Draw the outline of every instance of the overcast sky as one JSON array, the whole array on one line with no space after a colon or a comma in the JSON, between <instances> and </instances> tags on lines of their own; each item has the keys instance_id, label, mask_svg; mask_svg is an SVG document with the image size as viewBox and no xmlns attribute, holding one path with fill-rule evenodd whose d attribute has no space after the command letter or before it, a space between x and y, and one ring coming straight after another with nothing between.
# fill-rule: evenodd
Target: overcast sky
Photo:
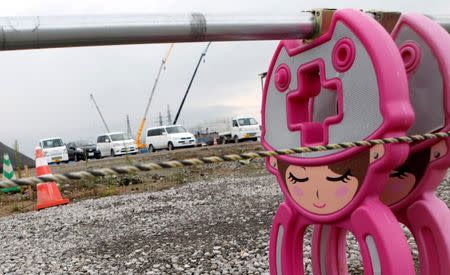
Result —
<instances>
[{"instance_id":1,"label":"overcast sky","mask_svg":"<svg viewBox=\"0 0 450 275\"><path fill-rule=\"evenodd\" d=\"M1 142L11 146L17 138L24 153L31 156L38 140L45 137L60 136L67 142L83 138L92 138L106 131L88 95L93 92L111 129L115 131L126 131L126 113L130 116L132 130L135 134L162 58L168 48L168 44L144 45L73 48L0 52L0 65L1 88L0 108ZM196 11L210 13L245 13L262 14L285 13L323 7L334 8L353 7L363 9L392 10L439 14L450 14L449 0L421 1L359 1L239 0L218 1L214 0L117 0L0 0L0 16L76 15L83 14L140 13L184 13ZM225 42L212 44L192 87L179 121L189 127L207 121L239 114L252 114L259 120L261 89L258 74L266 71L277 43L276 41L255 42ZM166 115L168 103L174 116L205 43L176 44L163 72L148 115L146 128L156 124L159 111Z\"/></svg>"}]
</instances>

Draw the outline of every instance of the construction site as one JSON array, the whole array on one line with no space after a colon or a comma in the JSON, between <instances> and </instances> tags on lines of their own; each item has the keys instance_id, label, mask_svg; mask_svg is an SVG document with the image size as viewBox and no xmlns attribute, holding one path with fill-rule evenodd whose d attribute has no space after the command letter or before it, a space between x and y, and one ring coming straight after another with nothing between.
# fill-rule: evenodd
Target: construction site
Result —
<instances>
[{"instance_id":1,"label":"construction site","mask_svg":"<svg viewBox=\"0 0 450 275\"><path fill-rule=\"evenodd\" d=\"M265 4L231 2L237 7L198 1L145 3L137 0L131 8L112 2L106 7L103 1L57 4L43 0L42 5L8 4L0 14L2 74L5 99L2 103L0 150L0 274L243 274L300 275L355 274L450 275L450 63L450 15L447 3L422 4L417 1L407 8L387 1L348 8L346 1L334 7L318 8L314 5L287 0L282 12L274 12L280 4L269 1Z\"/></svg>"}]
</instances>

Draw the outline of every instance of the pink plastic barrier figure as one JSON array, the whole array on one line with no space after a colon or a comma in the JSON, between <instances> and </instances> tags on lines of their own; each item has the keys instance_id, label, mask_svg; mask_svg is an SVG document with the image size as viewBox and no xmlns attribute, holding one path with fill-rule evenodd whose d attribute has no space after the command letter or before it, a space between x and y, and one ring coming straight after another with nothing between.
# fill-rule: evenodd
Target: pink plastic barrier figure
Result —
<instances>
[{"instance_id":1,"label":"pink plastic barrier figure","mask_svg":"<svg viewBox=\"0 0 450 275\"><path fill-rule=\"evenodd\" d=\"M412 233L418 246L420 263L420 275L450 275L450 211L444 202L435 197L436 189L444 177L450 164L449 139L443 140L432 140L411 144L410 149L410 155L405 163L392 171L387 184L380 197L381 201L390 207L399 221L407 226ZM408 134L419 134L450 130L450 37L446 31L433 21L424 16L415 14L402 15L393 32L392 36L404 61L406 71L408 75L410 95L416 119ZM347 265L345 251L345 239L346 231L332 226L316 226L313 239L313 265L315 274L347 274Z\"/></svg>"},{"instance_id":2,"label":"pink plastic barrier figure","mask_svg":"<svg viewBox=\"0 0 450 275\"><path fill-rule=\"evenodd\" d=\"M262 143L266 149L271 150L372 139L405 135L408 128L412 125L414 117L409 98L407 78L402 59L394 42L386 31L370 16L355 10L340 10L335 13L328 32L307 45L302 45L300 41L282 41L277 48L268 72L262 106ZM391 170L401 165L409 153L409 144L390 144L301 154L285 156L278 156L267 161L268 168L277 178L286 201L281 204L274 219L270 239L270 270L272 274L303 274L303 236L307 225L324 224L351 231L359 241L366 274L415 274L412 257L405 237L392 211L378 199L388 179Z\"/></svg>"}]
</instances>

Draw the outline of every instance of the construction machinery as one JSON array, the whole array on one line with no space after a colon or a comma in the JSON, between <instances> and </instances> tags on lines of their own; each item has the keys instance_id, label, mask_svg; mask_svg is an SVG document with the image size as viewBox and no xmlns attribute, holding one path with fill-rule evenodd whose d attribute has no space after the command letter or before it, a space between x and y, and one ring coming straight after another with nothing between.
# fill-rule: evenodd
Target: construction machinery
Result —
<instances>
[{"instance_id":1,"label":"construction machinery","mask_svg":"<svg viewBox=\"0 0 450 275\"><path fill-rule=\"evenodd\" d=\"M143 118L142 119L136 135L136 139L135 140L137 148L141 149L145 148L145 144L141 143L141 140L142 132L144 128L149 109L155 91L158 83L159 78L163 69L173 48L174 44L172 43L169 48L164 58L163 58L153 85L149 99L147 103Z\"/></svg>"},{"instance_id":2,"label":"construction machinery","mask_svg":"<svg viewBox=\"0 0 450 275\"><path fill-rule=\"evenodd\" d=\"M109 132L110 132L109 128L100 110L100 109L97 104L94 98L93 94L90 94L90 97L94 104L100 116L105 127L108 133Z\"/></svg>"},{"instance_id":3,"label":"construction machinery","mask_svg":"<svg viewBox=\"0 0 450 275\"><path fill-rule=\"evenodd\" d=\"M204 50L201 54L197 64L195 68L194 72L191 78L186 91L179 108L176 114L173 124L174 125L176 124L183 106L190 89L194 79L196 75L201 62L204 58L205 57L211 43L212 42L208 42L208 43Z\"/></svg>"}]
</instances>

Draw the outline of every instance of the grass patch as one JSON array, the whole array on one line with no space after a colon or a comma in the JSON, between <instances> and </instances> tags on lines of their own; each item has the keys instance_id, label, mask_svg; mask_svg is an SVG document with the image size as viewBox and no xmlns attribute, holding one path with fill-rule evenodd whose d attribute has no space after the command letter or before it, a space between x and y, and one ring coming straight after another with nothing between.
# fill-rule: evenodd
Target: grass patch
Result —
<instances>
[{"instance_id":1,"label":"grass patch","mask_svg":"<svg viewBox=\"0 0 450 275\"><path fill-rule=\"evenodd\" d=\"M183 169L175 171L169 175L166 179L169 181L173 182L178 185L180 185L186 182L187 180L187 178L186 171Z\"/></svg>"},{"instance_id":2,"label":"grass patch","mask_svg":"<svg viewBox=\"0 0 450 275\"><path fill-rule=\"evenodd\" d=\"M12 213L16 213L21 211L21 209L17 203L13 203L13 205L11 207L11 211Z\"/></svg>"},{"instance_id":3,"label":"grass patch","mask_svg":"<svg viewBox=\"0 0 450 275\"><path fill-rule=\"evenodd\" d=\"M110 186L108 186L99 192L99 196L104 197L106 197L118 194L118 190L117 190L116 186L112 185Z\"/></svg>"}]
</instances>

